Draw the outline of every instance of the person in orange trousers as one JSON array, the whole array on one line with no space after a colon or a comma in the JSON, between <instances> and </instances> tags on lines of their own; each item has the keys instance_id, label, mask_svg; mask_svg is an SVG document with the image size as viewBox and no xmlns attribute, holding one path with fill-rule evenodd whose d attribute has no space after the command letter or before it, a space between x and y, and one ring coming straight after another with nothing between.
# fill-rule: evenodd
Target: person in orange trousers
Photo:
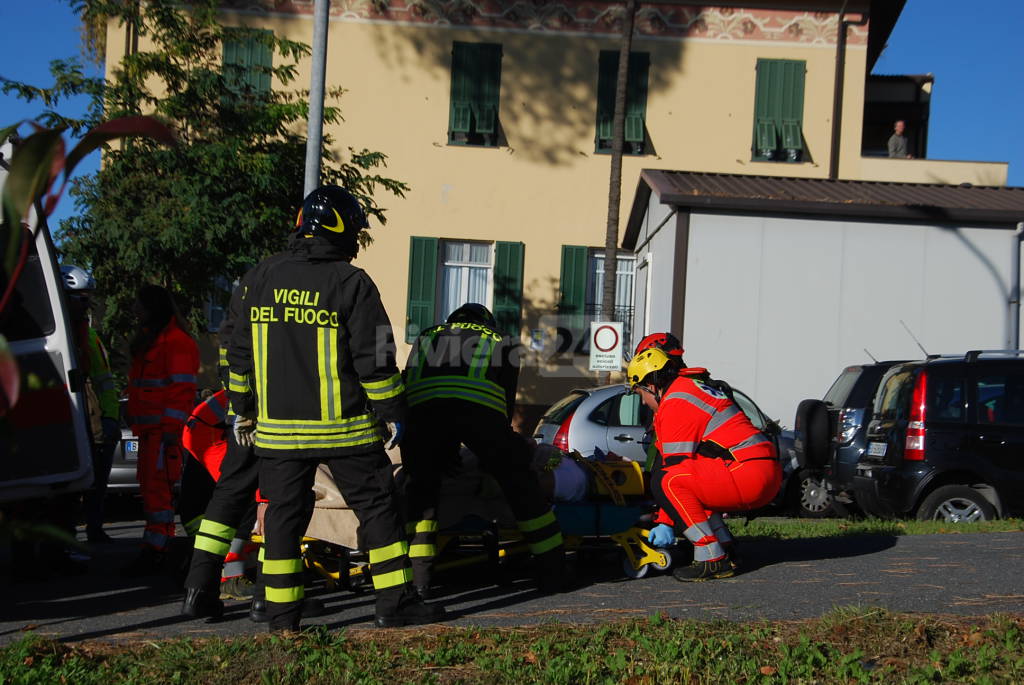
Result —
<instances>
[{"instance_id":1,"label":"person in orange trousers","mask_svg":"<svg viewBox=\"0 0 1024 685\"><path fill-rule=\"evenodd\" d=\"M128 380L128 422L139 441L137 476L141 491L145 516L145 528L140 555L121 571L124 576L152 575L163 570L168 545L175 535L174 506L174 486L180 477L182 464L181 441L183 426L196 402L196 379L199 363L198 345L188 332L169 291L157 285L146 285L139 290L135 304L135 313L139 321L139 329L130 346L132 362Z\"/></svg>"},{"instance_id":2,"label":"person in orange trousers","mask_svg":"<svg viewBox=\"0 0 1024 685\"><path fill-rule=\"evenodd\" d=\"M720 513L756 509L770 502L780 489L782 474L774 444L756 428L732 399L728 385L711 379L705 368L687 368L682 359L672 359L663 350L654 348L641 352L632 359L627 370L628 384L654 412L654 425L661 462L652 474L651 491L660 506L649 540L657 547L674 543L677 531L694 545L693 565L675 569L672 574L679 581L700 581L733 576L736 569L728 551L733 542Z\"/></svg>"}]
</instances>

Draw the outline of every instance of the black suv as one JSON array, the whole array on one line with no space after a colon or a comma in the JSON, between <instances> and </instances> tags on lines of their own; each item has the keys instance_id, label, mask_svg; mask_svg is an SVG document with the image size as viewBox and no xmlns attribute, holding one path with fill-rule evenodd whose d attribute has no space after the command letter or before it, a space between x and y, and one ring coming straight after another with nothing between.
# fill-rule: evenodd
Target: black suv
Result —
<instances>
[{"instance_id":1,"label":"black suv","mask_svg":"<svg viewBox=\"0 0 1024 685\"><path fill-rule=\"evenodd\" d=\"M798 476L797 509L802 516L817 517L833 514L843 516L848 514L855 503L853 492L855 467L865 447L866 422L878 386L886 371L902 361L885 361L869 364L853 365L844 369L833 383L822 400L808 399L800 403L795 419L796 445L802 469Z\"/></svg>"},{"instance_id":2,"label":"black suv","mask_svg":"<svg viewBox=\"0 0 1024 685\"><path fill-rule=\"evenodd\" d=\"M857 500L867 512L877 515L911 514L922 520L937 519L951 522L986 520L1022 509L1024 501L1024 353L1016 351L972 351L963 356L930 357L926 360L895 365L886 374L875 398L872 417L867 430L867 448L856 467L855 490Z\"/></svg>"}]
</instances>

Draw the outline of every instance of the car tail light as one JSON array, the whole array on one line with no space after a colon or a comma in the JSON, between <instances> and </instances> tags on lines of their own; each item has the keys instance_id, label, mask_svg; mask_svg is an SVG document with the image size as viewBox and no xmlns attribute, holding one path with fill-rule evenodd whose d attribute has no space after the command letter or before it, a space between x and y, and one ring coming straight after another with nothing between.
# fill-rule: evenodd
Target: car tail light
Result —
<instances>
[{"instance_id":1,"label":"car tail light","mask_svg":"<svg viewBox=\"0 0 1024 685\"><path fill-rule=\"evenodd\" d=\"M862 423L864 413L863 410L848 408L844 408L839 411L837 422L835 439L838 444L844 445L853 440Z\"/></svg>"},{"instance_id":2,"label":"car tail light","mask_svg":"<svg viewBox=\"0 0 1024 685\"><path fill-rule=\"evenodd\" d=\"M907 460L924 460L925 456L926 387L927 383L927 375L923 370L917 377L913 390L903 458Z\"/></svg>"},{"instance_id":3,"label":"car tail light","mask_svg":"<svg viewBox=\"0 0 1024 685\"><path fill-rule=\"evenodd\" d=\"M568 433L570 424L572 420L573 414L571 413L560 426L553 438L552 445L558 449L569 453Z\"/></svg>"}]
</instances>

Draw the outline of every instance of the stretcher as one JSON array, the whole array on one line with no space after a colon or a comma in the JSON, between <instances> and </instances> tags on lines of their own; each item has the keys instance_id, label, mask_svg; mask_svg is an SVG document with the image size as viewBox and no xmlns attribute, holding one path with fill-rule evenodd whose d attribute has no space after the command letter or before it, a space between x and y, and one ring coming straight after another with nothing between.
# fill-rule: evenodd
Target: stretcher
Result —
<instances>
[{"instance_id":1,"label":"stretcher","mask_svg":"<svg viewBox=\"0 0 1024 685\"><path fill-rule=\"evenodd\" d=\"M628 461L593 462L574 455L563 455L563 468L570 459L587 482L586 492L576 501L555 501L552 508L565 536L566 550L584 554L618 550L623 573L630 579L644 578L650 571L663 572L670 569L673 562L669 550L650 546L648 539L654 505L647 494L642 465ZM475 468L475 458L464 452L462 470L442 480L435 572L439 574L469 566L483 566L495 581L504 577L504 567L518 557L526 558L530 552L515 527L515 521L495 482ZM358 592L371 587L367 557L359 551L358 521L337 490L325 466L319 467L314 487L316 500L313 517L301 545L302 558L308 571L325 582L329 590L342 589Z\"/></svg>"}]
</instances>

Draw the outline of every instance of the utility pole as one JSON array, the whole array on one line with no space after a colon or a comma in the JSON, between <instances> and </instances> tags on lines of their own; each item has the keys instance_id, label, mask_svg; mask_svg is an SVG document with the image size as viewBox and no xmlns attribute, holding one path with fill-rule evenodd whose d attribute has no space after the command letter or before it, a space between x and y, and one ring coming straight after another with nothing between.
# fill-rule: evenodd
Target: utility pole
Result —
<instances>
[{"instance_id":1,"label":"utility pole","mask_svg":"<svg viewBox=\"0 0 1024 685\"><path fill-rule=\"evenodd\" d=\"M325 91L327 41L330 0L315 0L313 19L312 69L308 111L307 138L304 181L304 197L320 185L321 159L323 131L323 111Z\"/></svg>"}]
</instances>

